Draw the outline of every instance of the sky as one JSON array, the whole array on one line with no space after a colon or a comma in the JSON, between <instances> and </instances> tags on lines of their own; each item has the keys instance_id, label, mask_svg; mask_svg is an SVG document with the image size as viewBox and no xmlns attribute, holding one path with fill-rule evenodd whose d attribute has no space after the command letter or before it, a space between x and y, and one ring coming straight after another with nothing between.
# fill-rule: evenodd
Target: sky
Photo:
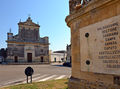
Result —
<instances>
[{"instance_id":1,"label":"sky","mask_svg":"<svg viewBox=\"0 0 120 89\"><path fill-rule=\"evenodd\" d=\"M0 0L0 48L5 48L7 47L7 43L5 42L7 39L7 32L9 32L10 27L11 29L13 34L16 35L18 32L18 23L21 19L21 22L24 22L28 18L29 14L33 22L38 23L39 23L40 27L40 37L48 36L49 38L50 47L49 45L50 50L56 51L57 50L65 50L67 44L70 44L70 30L68 26L66 24L65 19L69 14L69 0Z\"/></svg>"}]
</instances>

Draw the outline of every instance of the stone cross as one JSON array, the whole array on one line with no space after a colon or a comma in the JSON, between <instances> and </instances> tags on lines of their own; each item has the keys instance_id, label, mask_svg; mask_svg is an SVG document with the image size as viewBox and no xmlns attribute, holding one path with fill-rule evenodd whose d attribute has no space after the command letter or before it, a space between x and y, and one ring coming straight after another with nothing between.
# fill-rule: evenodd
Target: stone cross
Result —
<instances>
[{"instance_id":1,"label":"stone cross","mask_svg":"<svg viewBox=\"0 0 120 89\"><path fill-rule=\"evenodd\" d=\"M11 32L11 27L9 30L10 34Z\"/></svg>"},{"instance_id":2,"label":"stone cross","mask_svg":"<svg viewBox=\"0 0 120 89\"><path fill-rule=\"evenodd\" d=\"M31 17L31 14L28 14L28 17Z\"/></svg>"}]
</instances>

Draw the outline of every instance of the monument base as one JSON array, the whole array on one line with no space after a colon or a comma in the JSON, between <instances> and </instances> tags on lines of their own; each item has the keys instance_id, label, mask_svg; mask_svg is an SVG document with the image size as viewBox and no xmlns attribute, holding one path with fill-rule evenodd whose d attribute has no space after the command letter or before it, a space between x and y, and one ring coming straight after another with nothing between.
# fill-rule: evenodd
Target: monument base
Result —
<instances>
[{"instance_id":1,"label":"monument base","mask_svg":"<svg viewBox=\"0 0 120 89\"><path fill-rule=\"evenodd\" d=\"M69 89L120 89L120 86L119 85L105 84L102 82L93 82L82 79L79 79L72 77L69 79L68 88Z\"/></svg>"},{"instance_id":2,"label":"monument base","mask_svg":"<svg viewBox=\"0 0 120 89\"><path fill-rule=\"evenodd\" d=\"M91 1L84 5L84 3L81 8L77 9L74 8L78 5L79 5L81 0L69 0L70 2L70 15L66 17L66 20L67 24L71 29L71 43L72 67L72 76L69 81L69 89L120 89L120 59L120 10L120 0L88 0Z\"/></svg>"}]
</instances>

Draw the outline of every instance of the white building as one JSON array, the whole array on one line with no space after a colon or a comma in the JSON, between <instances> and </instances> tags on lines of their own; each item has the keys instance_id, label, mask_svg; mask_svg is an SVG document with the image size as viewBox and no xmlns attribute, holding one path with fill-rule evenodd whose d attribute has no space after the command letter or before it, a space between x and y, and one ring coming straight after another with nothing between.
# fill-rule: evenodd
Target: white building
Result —
<instances>
[{"instance_id":1,"label":"white building","mask_svg":"<svg viewBox=\"0 0 120 89\"><path fill-rule=\"evenodd\" d=\"M67 45L66 48L66 61L71 63L72 60L70 59L72 58L71 55L71 45Z\"/></svg>"},{"instance_id":2,"label":"white building","mask_svg":"<svg viewBox=\"0 0 120 89\"><path fill-rule=\"evenodd\" d=\"M53 62L62 62L66 61L66 51L62 50L63 51L53 51L55 52L50 51L49 54L50 52L49 58L50 56L50 61Z\"/></svg>"}]
</instances>

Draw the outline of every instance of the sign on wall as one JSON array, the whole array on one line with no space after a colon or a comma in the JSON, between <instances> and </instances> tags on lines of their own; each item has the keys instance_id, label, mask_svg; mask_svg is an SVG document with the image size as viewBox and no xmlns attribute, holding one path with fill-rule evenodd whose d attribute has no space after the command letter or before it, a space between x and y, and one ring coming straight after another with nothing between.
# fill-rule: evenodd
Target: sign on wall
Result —
<instances>
[{"instance_id":1,"label":"sign on wall","mask_svg":"<svg viewBox=\"0 0 120 89\"><path fill-rule=\"evenodd\" d=\"M113 17L97 23L95 24L90 25L86 27L80 28L80 47L81 71L85 71L98 73L113 74L120 74L120 16L117 16Z\"/></svg>"}]
</instances>

